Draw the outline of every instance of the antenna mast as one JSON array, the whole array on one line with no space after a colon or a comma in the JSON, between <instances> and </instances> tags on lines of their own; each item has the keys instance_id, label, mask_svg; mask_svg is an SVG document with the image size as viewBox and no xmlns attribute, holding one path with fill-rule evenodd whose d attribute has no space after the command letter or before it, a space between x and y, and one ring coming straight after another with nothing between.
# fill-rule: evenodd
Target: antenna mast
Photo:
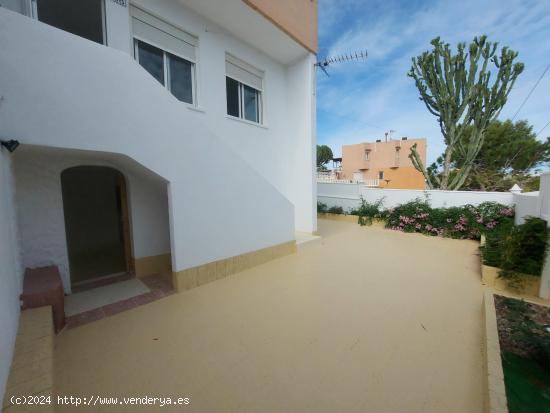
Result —
<instances>
[{"instance_id":1,"label":"antenna mast","mask_svg":"<svg viewBox=\"0 0 550 413\"><path fill-rule=\"evenodd\" d=\"M366 60L368 56L367 50L364 51L354 52L331 57L327 57L323 60L315 63L314 66L319 67L328 77L329 75L327 69L328 65L339 63L345 63L349 62L354 61Z\"/></svg>"}]
</instances>

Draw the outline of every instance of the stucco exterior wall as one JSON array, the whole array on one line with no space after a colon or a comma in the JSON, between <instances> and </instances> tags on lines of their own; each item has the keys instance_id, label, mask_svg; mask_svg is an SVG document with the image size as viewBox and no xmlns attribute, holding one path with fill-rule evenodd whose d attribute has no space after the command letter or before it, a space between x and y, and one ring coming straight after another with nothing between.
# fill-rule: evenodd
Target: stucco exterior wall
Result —
<instances>
[{"instance_id":1,"label":"stucco exterior wall","mask_svg":"<svg viewBox=\"0 0 550 413\"><path fill-rule=\"evenodd\" d=\"M312 232L316 229L315 197L315 161L311 159L315 149L315 71L312 66L315 61L315 55L304 50L301 57L288 66L280 63L261 51L231 35L228 31L176 0L132 0L133 4L186 32L198 38L196 73L196 108L179 102L182 111L206 124L213 134L222 140L294 205L295 215L294 220L297 231ZM256 125L233 119L226 115L225 86L225 56L226 52L265 72L262 99L264 110L264 125ZM106 1L106 26L108 46L134 56L129 9L111 1ZM274 9L272 13L278 13L293 19L300 15L299 26L311 31L311 35L317 38L317 29L303 23L307 21L317 25L317 1L301 0L294 2L267 2L260 6ZM24 12L24 0L11 0L13 10ZM202 167L204 176L212 174L210 169ZM303 173L309 174L307 178L295 179ZM273 25L271 21L265 19L265 25ZM289 45L295 41L288 38Z\"/></svg>"},{"instance_id":2,"label":"stucco exterior wall","mask_svg":"<svg viewBox=\"0 0 550 413\"><path fill-rule=\"evenodd\" d=\"M306 232L315 231L316 215L311 205L315 203L315 182L308 177L314 175L315 164L308 159L315 149L315 110L314 71L312 67L316 56L306 52L290 66L283 65L259 50L239 40L222 28L175 0L134 0L133 4L198 38L196 73L196 107L177 102L181 111L207 125L209 130L232 149L293 204L296 212L296 230ZM226 116L225 84L225 56L226 52L265 72L262 100L264 110L264 125L255 125ZM106 5L106 25L108 46L134 56L129 9L107 0ZM203 163L203 176L214 175L207 162ZM308 179L296 179L303 171L305 165ZM155 86L164 93L170 94L159 85ZM11 8L19 10L15 3ZM266 20L265 25L273 25ZM288 39L289 45L295 41Z\"/></svg>"},{"instance_id":3,"label":"stucco exterior wall","mask_svg":"<svg viewBox=\"0 0 550 413\"><path fill-rule=\"evenodd\" d=\"M214 261L294 240L294 206L283 194L288 194L293 183L277 179L274 175L288 166L292 139L283 121L286 116L286 70L259 52L225 35L196 30L212 40L212 47L200 46L200 58L211 59L199 76L206 76L202 82L204 111L191 109L177 100L161 86L127 54L86 40L0 8L0 86L4 99L0 116L0 135L16 137L24 144L124 154L168 181L172 262L173 271L179 271ZM229 119L225 116L225 99L220 99L225 90L224 62L226 49L258 65L265 61L267 90L273 90L273 94L268 94L267 105L273 104L274 112L268 111L270 127L264 128ZM233 148L244 148L238 154ZM270 80L279 78L279 83Z\"/></svg>"},{"instance_id":4,"label":"stucco exterior wall","mask_svg":"<svg viewBox=\"0 0 550 413\"><path fill-rule=\"evenodd\" d=\"M168 203L166 185L164 181L130 161L102 158L100 154L91 155L84 152L32 147L20 147L14 155L14 163L17 205L21 243L22 263L24 267L36 267L50 265L58 265L66 292L70 293L70 277L61 186L61 171L74 166L91 165L113 167L121 172L126 179L129 207L133 257L140 258L170 253L170 238L168 216Z\"/></svg>"},{"instance_id":5,"label":"stucco exterior wall","mask_svg":"<svg viewBox=\"0 0 550 413\"><path fill-rule=\"evenodd\" d=\"M19 297L22 287L22 280L21 267L19 262L18 241L14 203L14 189L11 156L3 147L0 151L0 333L0 406L2 406L3 398L12 358L18 326L19 314Z\"/></svg>"},{"instance_id":6,"label":"stucco exterior wall","mask_svg":"<svg viewBox=\"0 0 550 413\"><path fill-rule=\"evenodd\" d=\"M316 194L317 190L315 173L316 165L316 140L315 123L316 109L314 88L315 82L315 70L314 65L315 59L313 55L309 55L287 68L288 102L287 108L288 114L288 122L292 134L284 139L291 139L287 144L287 150L294 155L288 161L287 167L280 169L289 188L285 191L293 202L295 206L295 227L301 232L313 232L317 231L316 208Z\"/></svg>"},{"instance_id":7,"label":"stucco exterior wall","mask_svg":"<svg viewBox=\"0 0 550 413\"><path fill-rule=\"evenodd\" d=\"M425 183L425 179L423 175L413 167L400 167L398 168L381 168L374 170L370 170L365 173L365 179L375 179L379 177L378 172L383 171L384 175L384 179L380 181L380 187L390 189L423 189L426 187Z\"/></svg>"},{"instance_id":8,"label":"stucco exterior wall","mask_svg":"<svg viewBox=\"0 0 550 413\"><path fill-rule=\"evenodd\" d=\"M213 23L177 2L166 0L135 0L135 4L184 30L198 38L197 89L197 110L182 104L190 115L206 123L212 132L289 200L294 205L296 216L296 231L315 232L316 215L311 206L315 202L314 183L309 177L314 175L315 163L309 161L309 155L315 150L315 105L313 72L314 54L304 52L303 57L290 66L283 65L256 49L240 41ZM264 72L262 99L264 118L263 125L250 124L227 116L225 93L225 57L226 51ZM111 18L111 32L116 31L116 37L122 39L125 34L129 38L130 34L123 26L128 17L118 15ZM207 162L203 162L202 177L212 175ZM308 174L307 179L296 178L304 173Z\"/></svg>"},{"instance_id":9,"label":"stucco exterior wall","mask_svg":"<svg viewBox=\"0 0 550 413\"><path fill-rule=\"evenodd\" d=\"M312 52L316 54L318 47L318 29L317 0L280 0L276 1L268 0L242 0L247 4L255 9L292 37L292 38Z\"/></svg>"},{"instance_id":10,"label":"stucco exterior wall","mask_svg":"<svg viewBox=\"0 0 550 413\"><path fill-rule=\"evenodd\" d=\"M379 142L344 145L342 149L342 171L339 176L340 179L354 179L354 174L361 173L365 181L379 178L379 172L384 172L384 177L380 183L380 187L398 189L425 189L425 181L423 175L415 169L408 157L411 147L416 144L418 152L423 162L426 163L426 139L409 139L407 140L393 140L386 142ZM365 151L369 151L369 160L365 159Z\"/></svg>"}]
</instances>

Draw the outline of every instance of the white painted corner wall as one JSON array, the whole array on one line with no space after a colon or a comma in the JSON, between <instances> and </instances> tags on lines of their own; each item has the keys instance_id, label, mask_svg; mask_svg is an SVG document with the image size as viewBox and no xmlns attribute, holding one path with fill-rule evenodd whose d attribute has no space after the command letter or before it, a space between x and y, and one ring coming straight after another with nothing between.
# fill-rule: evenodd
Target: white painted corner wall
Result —
<instances>
[{"instance_id":1,"label":"white painted corner wall","mask_svg":"<svg viewBox=\"0 0 550 413\"><path fill-rule=\"evenodd\" d=\"M305 58L287 68L288 106L288 121L294 125L294 139L289 143L295 147L289 147L289 153L293 155L292 160L286 168L286 180L290 185L288 196L295 206L295 226L297 231L312 233L317 231L316 196L317 192L316 177L316 120L315 71L314 64L316 60L314 54L308 54Z\"/></svg>"},{"instance_id":2,"label":"white painted corner wall","mask_svg":"<svg viewBox=\"0 0 550 413\"><path fill-rule=\"evenodd\" d=\"M16 225L14 187L11 156L3 147L0 151L0 332L0 406L2 406L3 399L14 349L15 340L17 333L20 308L19 296L22 289L22 273L19 258L17 229Z\"/></svg>"}]
</instances>

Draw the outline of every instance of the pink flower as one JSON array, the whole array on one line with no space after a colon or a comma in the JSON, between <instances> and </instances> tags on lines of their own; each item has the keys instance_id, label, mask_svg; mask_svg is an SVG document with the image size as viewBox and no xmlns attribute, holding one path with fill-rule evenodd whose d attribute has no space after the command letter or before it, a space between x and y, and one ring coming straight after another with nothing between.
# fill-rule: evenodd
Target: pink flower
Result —
<instances>
[{"instance_id":1,"label":"pink flower","mask_svg":"<svg viewBox=\"0 0 550 413\"><path fill-rule=\"evenodd\" d=\"M512 208L503 208L500 212L501 215L506 216L511 216L515 213L514 212Z\"/></svg>"},{"instance_id":2,"label":"pink flower","mask_svg":"<svg viewBox=\"0 0 550 413\"><path fill-rule=\"evenodd\" d=\"M488 229L492 229L496 226L497 222L496 221L492 221L488 223L487 222L486 226Z\"/></svg>"},{"instance_id":3,"label":"pink flower","mask_svg":"<svg viewBox=\"0 0 550 413\"><path fill-rule=\"evenodd\" d=\"M420 225L419 223L415 225L416 230L417 229L421 229L421 223Z\"/></svg>"},{"instance_id":4,"label":"pink flower","mask_svg":"<svg viewBox=\"0 0 550 413\"><path fill-rule=\"evenodd\" d=\"M415 220L414 218L410 218L405 216L400 216L399 218L402 223L407 224L411 224L415 222Z\"/></svg>"}]
</instances>

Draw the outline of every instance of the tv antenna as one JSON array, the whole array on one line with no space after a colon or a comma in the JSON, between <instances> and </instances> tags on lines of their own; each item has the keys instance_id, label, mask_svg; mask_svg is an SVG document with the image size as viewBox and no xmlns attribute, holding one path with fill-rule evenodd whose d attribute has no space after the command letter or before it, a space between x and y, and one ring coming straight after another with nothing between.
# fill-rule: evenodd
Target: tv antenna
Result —
<instances>
[{"instance_id":1,"label":"tv antenna","mask_svg":"<svg viewBox=\"0 0 550 413\"><path fill-rule=\"evenodd\" d=\"M390 130L387 132L385 132L385 141L388 142L388 136L390 141L392 140L392 134L396 132L396 130Z\"/></svg>"},{"instance_id":2,"label":"tv antenna","mask_svg":"<svg viewBox=\"0 0 550 413\"><path fill-rule=\"evenodd\" d=\"M315 63L314 66L319 67L329 78L329 74L327 70L327 67L332 64L339 63L345 63L349 62L354 61L366 60L368 56L367 50L364 51L354 52L340 55L331 57L327 57L323 60Z\"/></svg>"}]
</instances>

